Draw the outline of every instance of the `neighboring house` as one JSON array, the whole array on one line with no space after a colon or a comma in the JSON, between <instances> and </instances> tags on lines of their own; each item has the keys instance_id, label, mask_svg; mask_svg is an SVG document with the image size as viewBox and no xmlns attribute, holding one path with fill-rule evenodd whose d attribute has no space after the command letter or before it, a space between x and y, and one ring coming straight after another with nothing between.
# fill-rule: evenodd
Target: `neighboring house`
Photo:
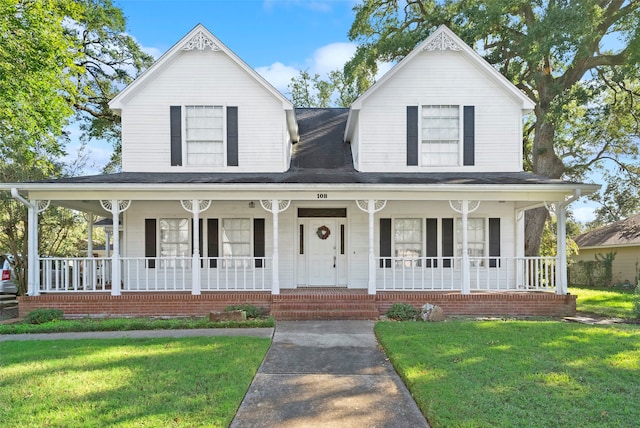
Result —
<instances>
[{"instance_id":1,"label":"neighboring house","mask_svg":"<svg viewBox=\"0 0 640 428\"><path fill-rule=\"evenodd\" d=\"M547 204L557 204L562 226L566 204L600 186L544 178L523 171L522 146L523 115L533 110L535 104L443 25L347 108L297 108L201 25L197 26L109 103L122 118L122 173L1 185L28 206L33 220L45 201L109 218L122 223L122 234L114 234L112 257L86 260L82 269L53 282L46 270L63 269L68 260L43 259L42 273L29 272L29 297L22 298L22 308L64 305L67 313L143 314L201 314L232 301L246 301L269 307L279 317L303 317L309 301L324 299L325 315L362 317L381 312L392 302L438 303L451 313L490 313L553 314L571 312L576 300L566 295L566 261L563 236L558 258L524 258L524 211ZM98 264L111 270L110 282L93 281ZM31 240L30 266L38 265L37 242ZM356 312L353 300L368 301L369 312ZM30 233L37 237L35 220ZM556 293L526 293L532 290Z\"/></svg>"},{"instance_id":2,"label":"neighboring house","mask_svg":"<svg viewBox=\"0 0 640 428\"><path fill-rule=\"evenodd\" d=\"M640 213L628 218L582 234L574 239L579 248L579 254L572 256L572 260L587 262L596 261L596 255L600 258L610 253L615 253L611 269L611 284L637 284L640 267Z\"/></svg>"}]
</instances>

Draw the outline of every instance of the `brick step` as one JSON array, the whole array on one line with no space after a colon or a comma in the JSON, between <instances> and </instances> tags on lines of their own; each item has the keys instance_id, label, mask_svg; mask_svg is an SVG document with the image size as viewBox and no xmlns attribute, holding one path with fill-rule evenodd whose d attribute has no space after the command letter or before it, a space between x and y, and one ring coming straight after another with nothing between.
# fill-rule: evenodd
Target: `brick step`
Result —
<instances>
[{"instance_id":1,"label":"brick step","mask_svg":"<svg viewBox=\"0 0 640 428\"><path fill-rule=\"evenodd\" d=\"M285 302L280 302L272 304L272 310L373 310L377 310L377 305L373 302L348 302L344 301L336 302L330 302L322 301L324 302L290 301Z\"/></svg>"},{"instance_id":2,"label":"brick step","mask_svg":"<svg viewBox=\"0 0 640 428\"><path fill-rule=\"evenodd\" d=\"M364 310L342 309L327 309L305 310L273 310L272 308L271 315L277 320L374 320L378 318L378 314L377 310Z\"/></svg>"}]
</instances>

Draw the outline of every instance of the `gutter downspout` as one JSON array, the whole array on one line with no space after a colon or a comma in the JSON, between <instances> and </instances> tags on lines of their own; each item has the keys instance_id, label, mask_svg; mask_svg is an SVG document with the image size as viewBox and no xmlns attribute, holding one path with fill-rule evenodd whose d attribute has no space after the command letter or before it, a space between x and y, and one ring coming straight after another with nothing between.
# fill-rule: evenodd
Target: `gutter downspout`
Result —
<instances>
[{"instance_id":1,"label":"gutter downspout","mask_svg":"<svg viewBox=\"0 0 640 428\"><path fill-rule=\"evenodd\" d=\"M28 209L28 224L27 271L27 295L32 296L39 296L39 284L37 284L37 269L36 269L38 257L37 253L38 245L38 215L37 202L27 200L20 195L17 188L12 188L11 193L12 197L25 205Z\"/></svg>"},{"instance_id":2,"label":"gutter downspout","mask_svg":"<svg viewBox=\"0 0 640 428\"><path fill-rule=\"evenodd\" d=\"M566 241L566 207L582 196L580 189L574 189L574 195L564 201L558 202L557 209L557 249L558 265L556 271L556 294L564 295L568 293L567 274L567 264Z\"/></svg>"}]
</instances>

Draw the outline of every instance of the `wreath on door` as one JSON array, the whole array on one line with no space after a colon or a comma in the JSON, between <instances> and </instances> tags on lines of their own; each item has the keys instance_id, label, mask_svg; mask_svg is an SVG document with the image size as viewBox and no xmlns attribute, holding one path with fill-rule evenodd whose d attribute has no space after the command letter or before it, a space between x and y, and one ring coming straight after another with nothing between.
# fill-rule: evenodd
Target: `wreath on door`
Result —
<instances>
[{"instance_id":1,"label":"wreath on door","mask_svg":"<svg viewBox=\"0 0 640 428\"><path fill-rule=\"evenodd\" d=\"M331 232L329 228L326 225L322 225L324 226L319 227L316 232L317 235L320 239L325 240L330 236Z\"/></svg>"}]
</instances>

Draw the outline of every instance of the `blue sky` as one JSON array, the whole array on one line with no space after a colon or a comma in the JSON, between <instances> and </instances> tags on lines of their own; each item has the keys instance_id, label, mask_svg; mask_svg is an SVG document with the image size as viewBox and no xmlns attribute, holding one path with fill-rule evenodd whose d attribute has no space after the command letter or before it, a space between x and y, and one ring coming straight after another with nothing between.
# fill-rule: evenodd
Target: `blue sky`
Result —
<instances>
[{"instance_id":1,"label":"blue sky","mask_svg":"<svg viewBox=\"0 0 640 428\"><path fill-rule=\"evenodd\" d=\"M199 23L203 24L221 41L283 93L287 95L287 83L302 70L307 69L313 74L317 73L323 76L328 72L342 67L355 51L356 44L348 39L348 33L355 16L353 9L358 0L184 0L114 0L115 4L122 9L127 20L127 32L135 38L145 51L157 58L170 48ZM84 173L97 174L110 157L110 146L93 141L90 148L90 162ZM593 204L585 202L583 198L571 206L575 219L583 222L593 219ZM74 152L73 143L68 152Z\"/></svg>"},{"instance_id":2,"label":"blue sky","mask_svg":"<svg viewBox=\"0 0 640 428\"><path fill-rule=\"evenodd\" d=\"M146 51L157 57L171 47L200 22L241 58L283 92L292 77L301 69L308 69L313 73L323 74L340 67L355 51L355 44L348 40L347 34L354 19L353 7L356 0L209 0L189 1L115 0L115 4L122 9L127 19L127 30Z\"/></svg>"}]
</instances>

